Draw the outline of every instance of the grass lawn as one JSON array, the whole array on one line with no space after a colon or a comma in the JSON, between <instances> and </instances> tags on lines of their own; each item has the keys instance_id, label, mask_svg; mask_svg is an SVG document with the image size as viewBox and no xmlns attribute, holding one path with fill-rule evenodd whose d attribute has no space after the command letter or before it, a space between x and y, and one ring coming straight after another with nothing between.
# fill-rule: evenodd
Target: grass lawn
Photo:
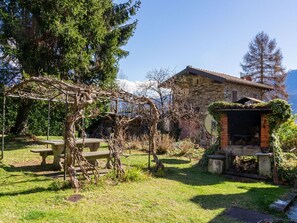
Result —
<instances>
[{"instance_id":1,"label":"grass lawn","mask_svg":"<svg viewBox=\"0 0 297 223\"><path fill-rule=\"evenodd\" d=\"M190 162L189 159L164 156L161 157L166 167L165 173L158 177L150 174L142 181L135 182L115 183L110 180L106 180L95 186L89 186L78 193L84 197L76 203L67 201L68 197L74 194L73 189L57 190L55 186L62 180L53 178L50 174L45 177L43 173L49 173L50 164L42 168L40 166L41 158L36 154L30 153L30 149L43 146L21 140L7 143L4 161L0 170L0 222L232 222L236 221L219 215L225 210L233 206L245 208L271 214L276 214L268 210L268 205L290 189L260 182L248 183L233 181L222 176L217 176L200 171L195 165L195 161ZM147 166L147 154L132 151L132 155L126 158L123 157L123 162L128 166Z\"/></svg>"}]
</instances>

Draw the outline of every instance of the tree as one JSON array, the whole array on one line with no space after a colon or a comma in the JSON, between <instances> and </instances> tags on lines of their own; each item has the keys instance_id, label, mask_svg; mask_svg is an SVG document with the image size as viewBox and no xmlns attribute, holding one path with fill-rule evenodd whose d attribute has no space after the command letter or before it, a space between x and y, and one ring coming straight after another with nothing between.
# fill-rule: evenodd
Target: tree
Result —
<instances>
[{"instance_id":1,"label":"tree","mask_svg":"<svg viewBox=\"0 0 297 223\"><path fill-rule=\"evenodd\" d=\"M152 70L147 73L145 77L146 77L147 81L141 84L140 88L141 92L138 93L147 96L153 98L154 102L156 103L159 108L161 117L163 117L165 113L166 107L166 105L168 105L171 95L169 90L165 88L161 87L161 84L167 80L172 75L172 71L171 71L167 68L160 68L159 70L157 69Z\"/></svg>"},{"instance_id":2,"label":"tree","mask_svg":"<svg viewBox=\"0 0 297 223\"><path fill-rule=\"evenodd\" d=\"M198 109L194 107L190 100L184 94L183 88L179 84L176 77L171 77L173 72L166 68L160 68L149 71L146 76L147 81L142 84L138 92L139 95L144 95L153 99L154 103L156 104L159 111L160 116L158 125L158 129L162 132L169 132L177 140L181 132L181 122L183 122L190 126L197 126L198 120L201 119L201 115ZM195 137L194 135L190 138L194 139ZM173 91L174 93L174 99L173 96Z\"/></svg>"},{"instance_id":3,"label":"tree","mask_svg":"<svg viewBox=\"0 0 297 223\"><path fill-rule=\"evenodd\" d=\"M243 58L243 63L241 64L243 72L241 74L242 78L271 86L275 89L274 90L261 95L261 99L268 100L279 98L286 100L288 99L288 95L285 88L286 71L282 64L283 57L281 51L277 46L276 40L274 39L271 40L267 34L262 31L256 35L256 36L249 45L249 50Z\"/></svg>"},{"instance_id":4,"label":"tree","mask_svg":"<svg viewBox=\"0 0 297 223\"><path fill-rule=\"evenodd\" d=\"M111 0L92 0L88 1L82 0L64 0L60 1L52 0L36 0L32 1L12 0L0 0L0 51L1 59L5 62L6 66L11 65L17 70L19 74L33 76L41 76L45 74L58 76L62 79L89 84L95 83L101 86L115 79L118 68L118 60L128 55L127 51L121 49L127 42L134 32L137 22L127 23L136 12L140 5L139 1L134 2L130 0L122 4L116 4ZM24 129L27 117L23 109L28 110L31 103L27 101L19 105L23 112L19 113L16 124L14 129L14 133L21 133Z\"/></svg>"}]
</instances>

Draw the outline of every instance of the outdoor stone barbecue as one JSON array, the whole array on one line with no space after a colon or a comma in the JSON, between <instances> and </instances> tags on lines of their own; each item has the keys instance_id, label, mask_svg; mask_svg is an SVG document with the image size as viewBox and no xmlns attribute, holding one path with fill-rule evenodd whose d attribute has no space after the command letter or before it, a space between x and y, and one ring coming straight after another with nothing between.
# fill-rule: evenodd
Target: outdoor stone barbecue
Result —
<instances>
[{"instance_id":1,"label":"outdoor stone barbecue","mask_svg":"<svg viewBox=\"0 0 297 223\"><path fill-rule=\"evenodd\" d=\"M269 147L270 129L268 117L272 110L266 107L248 106L243 106L246 101L259 103L259 100L255 100L252 98L244 98L237 102L242 103L242 106L234 107L226 107L218 108L217 111L220 115L219 122L221 128L220 131L220 153L224 154L225 158L213 156L214 157L209 157L209 171L215 173L221 173L225 170L230 170L235 156L256 156L258 163L258 175L272 178L272 170L271 163L272 153L269 153ZM224 167L219 170L217 166Z\"/></svg>"}]
</instances>

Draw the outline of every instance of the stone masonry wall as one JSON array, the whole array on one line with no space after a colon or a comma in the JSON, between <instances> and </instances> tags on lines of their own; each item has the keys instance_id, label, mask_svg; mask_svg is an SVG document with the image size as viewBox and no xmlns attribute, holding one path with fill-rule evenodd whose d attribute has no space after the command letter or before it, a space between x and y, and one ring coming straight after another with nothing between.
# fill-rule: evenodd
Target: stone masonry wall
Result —
<instances>
[{"instance_id":1,"label":"stone masonry wall","mask_svg":"<svg viewBox=\"0 0 297 223\"><path fill-rule=\"evenodd\" d=\"M232 102L232 91L237 91L237 100L239 100L244 97L252 97L258 99L260 99L261 95L261 90L257 88L249 86L242 85L231 83L225 83L224 86L224 100L227 101Z\"/></svg>"},{"instance_id":2,"label":"stone masonry wall","mask_svg":"<svg viewBox=\"0 0 297 223\"><path fill-rule=\"evenodd\" d=\"M214 83L211 79L199 76L186 75L176 84L181 88L175 90L179 92L174 92L174 97L177 97L177 95L181 95L181 97L189 103L198 111L201 118L199 118L197 125L189 124L189 122L183 121L180 122L180 126L182 130L181 135L181 139L189 137L196 140L200 145L209 145L210 143L211 137L206 130L204 126L204 120L208 111L208 107L212 102L217 101L224 100L224 84L220 83ZM193 132L189 135L189 130Z\"/></svg>"}]
</instances>

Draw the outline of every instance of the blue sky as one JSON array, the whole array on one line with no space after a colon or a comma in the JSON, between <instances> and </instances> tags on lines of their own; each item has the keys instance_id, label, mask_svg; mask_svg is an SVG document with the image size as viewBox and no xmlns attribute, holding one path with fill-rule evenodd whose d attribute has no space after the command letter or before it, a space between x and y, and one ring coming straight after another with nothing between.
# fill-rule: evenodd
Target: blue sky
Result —
<instances>
[{"instance_id":1,"label":"blue sky","mask_svg":"<svg viewBox=\"0 0 297 223\"><path fill-rule=\"evenodd\" d=\"M153 69L165 68L169 68L178 72L183 69L188 65L195 67L216 71L238 76L241 70L240 63L244 55L248 50L248 44L258 32L263 31L267 33L271 38L275 38L283 54L283 65L288 69L297 69L297 0L142 0L141 8L136 16L132 19L138 19L138 25L134 35L124 48L130 52L129 56L120 61L120 76L124 76L131 81L143 81L147 72ZM126 2L123 0L117 0L114 2Z\"/></svg>"}]
</instances>

